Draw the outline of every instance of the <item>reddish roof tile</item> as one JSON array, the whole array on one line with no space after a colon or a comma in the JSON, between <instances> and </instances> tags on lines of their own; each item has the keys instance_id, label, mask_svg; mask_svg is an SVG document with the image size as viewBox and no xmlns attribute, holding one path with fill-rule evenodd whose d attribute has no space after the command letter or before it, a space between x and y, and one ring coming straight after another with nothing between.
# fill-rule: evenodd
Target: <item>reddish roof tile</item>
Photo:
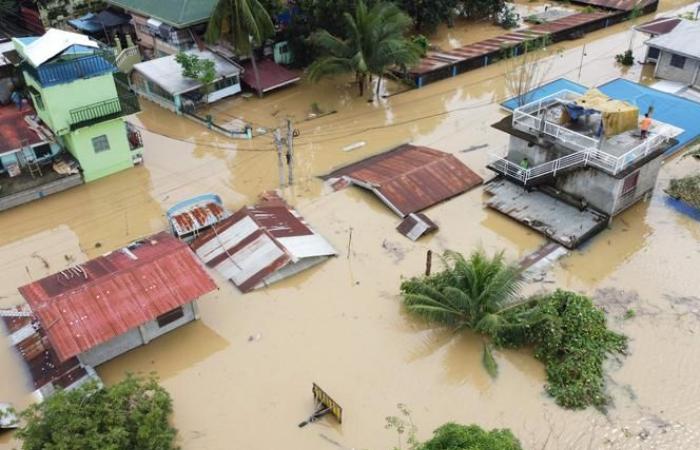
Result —
<instances>
[{"instance_id":1,"label":"reddish roof tile","mask_svg":"<svg viewBox=\"0 0 700 450\"><path fill-rule=\"evenodd\" d=\"M290 70L280 65L269 59L256 60L257 64L260 84L258 85L252 65L250 61L243 62L243 66L245 70L242 76L242 81L253 90L267 92L298 81L300 77L298 73Z\"/></svg>"},{"instance_id":2,"label":"reddish roof tile","mask_svg":"<svg viewBox=\"0 0 700 450\"><path fill-rule=\"evenodd\" d=\"M217 287L187 246L164 231L129 246L19 288L21 293L37 316L60 360L64 361L126 332L184 304L188 303Z\"/></svg>"},{"instance_id":3,"label":"reddish roof tile","mask_svg":"<svg viewBox=\"0 0 700 450\"><path fill-rule=\"evenodd\" d=\"M13 103L5 106L0 106L0 153L7 152L19 149L25 146L32 145L44 142L44 140L37 132L33 130L25 120L25 117L34 115L35 113L32 109L25 106L20 112Z\"/></svg>"},{"instance_id":4,"label":"reddish roof tile","mask_svg":"<svg viewBox=\"0 0 700 450\"><path fill-rule=\"evenodd\" d=\"M346 177L353 183L371 190L386 204L402 217L422 210L447 199L467 191L482 183L483 179L452 155L435 149L406 144L394 149L339 169L324 177L326 179Z\"/></svg>"},{"instance_id":5,"label":"reddish roof tile","mask_svg":"<svg viewBox=\"0 0 700 450\"><path fill-rule=\"evenodd\" d=\"M665 34L671 32L681 22L681 18L677 17L662 17L639 25L635 27L637 31L655 36Z\"/></svg>"}]
</instances>

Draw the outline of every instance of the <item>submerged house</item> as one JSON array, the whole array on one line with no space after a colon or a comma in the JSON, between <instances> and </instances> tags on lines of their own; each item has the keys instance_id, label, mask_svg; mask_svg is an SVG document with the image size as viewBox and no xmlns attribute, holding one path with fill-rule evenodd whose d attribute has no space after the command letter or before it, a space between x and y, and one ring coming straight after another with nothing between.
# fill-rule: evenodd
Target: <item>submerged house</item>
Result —
<instances>
[{"instance_id":1,"label":"submerged house","mask_svg":"<svg viewBox=\"0 0 700 450\"><path fill-rule=\"evenodd\" d=\"M215 225L194 240L191 245L194 251L207 266L217 270L221 275L230 280L244 293L269 285L314 266L337 254L334 248L308 225L300 215L275 194L266 194L256 206L245 207Z\"/></svg>"},{"instance_id":2,"label":"submerged house","mask_svg":"<svg viewBox=\"0 0 700 450\"><path fill-rule=\"evenodd\" d=\"M205 31L207 23L216 4L216 0L106 0L110 5L122 9L131 15L139 46L146 56L153 58L175 54L179 52L192 49Z\"/></svg>"},{"instance_id":3,"label":"submerged house","mask_svg":"<svg viewBox=\"0 0 700 450\"><path fill-rule=\"evenodd\" d=\"M515 109L512 114L492 126L511 135L506 156L493 155L489 168L502 176L489 184L486 189L492 196L487 205L542 233L569 248L574 248L606 226L609 220L646 196L654 187L662 163L664 152L675 144L674 138L684 130L653 119L647 138L642 138L638 127L641 117L637 107L623 101L610 99L595 89L584 94L562 91Z\"/></svg>"},{"instance_id":4,"label":"submerged house","mask_svg":"<svg viewBox=\"0 0 700 450\"><path fill-rule=\"evenodd\" d=\"M223 98L237 94L241 91L240 79L241 69L236 65L208 50L199 50L193 49L184 53L192 56L213 61L216 74L211 86L204 86L200 81L184 76L182 67L176 60L176 55L170 55L135 64L132 76L134 89L140 94L178 113L194 111L197 105L214 102Z\"/></svg>"},{"instance_id":5,"label":"submerged house","mask_svg":"<svg viewBox=\"0 0 700 450\"><path fill-rule=\"evenodd\" d=\"M198 318L196 299L216 289L215 284L187 245L166 232L161 232L89 261L83 263L18 288L28 307L13 314L4 313L6 323L10 329L12 342L26 361L41 397L49 396L56 387L73 387L94 374L93 368L101 364Z\"/></svg>"},{"instance_id":6,"label":"submerged house","mask_svg":"<svg viewBox=\"0 0 700 450\"><path fill-rule=\"evenodd\" d=\"M42 37L14 38L15 48L23 60L22 67L25 82L38 116L57 138L58 142L79 162L84 180L89 182L131 167L142 158L142 143L138 131L128 126L123 117L140 111L137 97L130 91L127 82L117 74L113 50L101 48L95 41L83 35L50 28Z\"/></svg>"},{"instance_id":7,"label":"submerged house","mask_svg":"<svg viewBox=\"0 0 700 450\"><path fill-rule=\"evenodd\" d=\"M671 31L648 40L644 43L648 48L645 62L656 62L654 76L661 79L679 82L695 88L700 88L700 30L700 23L683 19Z\"/></svg>"}]
</instances>

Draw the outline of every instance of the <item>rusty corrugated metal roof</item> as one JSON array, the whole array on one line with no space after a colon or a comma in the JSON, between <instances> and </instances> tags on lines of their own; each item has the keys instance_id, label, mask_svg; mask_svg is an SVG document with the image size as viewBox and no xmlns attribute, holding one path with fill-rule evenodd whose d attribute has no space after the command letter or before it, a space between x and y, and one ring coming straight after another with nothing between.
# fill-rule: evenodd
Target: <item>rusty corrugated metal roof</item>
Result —
<instances>
[{"instance_id":1,"label":"rusty corrugated metal roof","mask_svg":"<svg viewBox=\"0 0 700 450\"><path fill-rule=\"evenodd\" d=\"M495 37L473 43L454 49L439 52L431 51L415 66L408 71L415 75L419 75L432 72L443 67L448 67L460 62L482 57L514 47L524 42L539 38L543 36L573 28L596 21L611 15L609 12L576 13L575 14L524 29L518 30Z\"/></svg>"},{"instance_id":2,"label":"rusty corrugated metal roof","mask_svg":"<svg viewBox=\"0 0 700 450\"><path fill-rule=\"evenodd\" d=\"M423 213L417 213L413 214L409 214L397 227L397 231L413 241L417 240L424 235L437 230L438 226Z\"/></svg>"},{"instance_id":3,"label":"rusty corrugated metal roof","mask_svg":"<svg viewBox=\"0 0 700 450\"><path fill-rule=\"evenodd\" d=\"M629 12L636 8L644 8L658 2L658 0L573 0L573 3L578 4L582 4L612 10Z\"/></svg>"},{"instance_id":4,"label":"rusty corrugated metal roof","mask_svg":"<svg viewBox=\"0 0 700 450\"><path fill-rule=\"evenodd\" d=\"M57 387L66 388L89 374L75 356L64 361L60 361L55 351L46 337L45 331L34 315L29 317L1 317L11 335L21 335L13 344L24 361L29 371L35 388L37 389L49 383L54 383Z\"/></svg>"},{"instance_id":5,"label":"rusty corrugated metal roof","mask_svg":"<svg viewBox=\"0 0 700 450\"><path fill-rule=\"evenodd\" d=\"M21 293L45 330L46 334L60 361L64 361L154 319L158 316L196 299L206 293L215 290L216 286L187 245L164 231L123 248L19 288Z\"/></svg>"},{"instance_id":6,"label":"rusty corrugated metal roof","mask_svg":"<svg viewBox=\"0 0 700 450\"><path fill-rule=\"evenodd\" d=\"M635 27L635 30L644 33L654 36L665 34L670 32L680 23L682 19L678 17L662 17L639 25Z\"/></svg>"},{"instance_id":7,"label":"rusty corrugated metal roof","mask_svg":"<svg viewBox=\"0 0 700 450\"><path fill-rule=\"evenodd\" d=\"M166 214L169 220L174 233L178 238L186 240L190 239L207 228L230 215L229 211L224 208L220 197L215 194L205 194L186 200L175 205L168 210Z\"/></svg>"},{"instance_id":8,"label":"rusty corrugated metal roof","mask_svg":"<svg viewBox=\"0 0 700 450\"><path fill-rule=\"evenodd\" d=\"M267 194L257 205L240 209L230 217L222 221L193 241L192 247L207 266L214 268L233 283L244 293L287 277L313 265L336 253L332 246L322 237L313 231L296 211L292 209L280 198L273 194Z\"/></svg>"},{"instance_id":9,"label":"rusty corrugated metal roof","mask_svg":"<svg viewBox=\"0 0 700 450\"><path fill-rule=\"evenodd\" d=\"M454 155L430 148L406 144L389 151L336 170L323 178L329 180L345 178L352 183L372 191L395 212L402 217L419 211L474 188L483 182L482 178L457 159Z\"/></svg>"}]
</instances>

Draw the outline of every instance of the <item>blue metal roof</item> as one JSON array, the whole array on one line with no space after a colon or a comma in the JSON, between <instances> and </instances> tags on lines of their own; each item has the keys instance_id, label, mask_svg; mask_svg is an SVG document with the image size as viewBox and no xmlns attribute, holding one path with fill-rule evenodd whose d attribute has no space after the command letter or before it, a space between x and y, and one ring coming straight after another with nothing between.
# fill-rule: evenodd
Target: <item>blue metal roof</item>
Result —
<instances>
[{"instance_id":1,"label":"blue metal roof","mask_svg":"<svg viewBox=\"0 0 700 450\"><path fill-rule=\"evenodd\" d=\"M674 153L700 136L700 103L687 99L627 80L619 78L597 87L600 91L612 98L624 100L637 106L643 114L653 105L653 118L683 129L683 133L676 138L680 143L666 151L668 155Z\"/></svg>"},{"instance_id":2,"label":"blue metal roof","mask_svg":"<svg viewBox=\"0 0 700 450\"><path fill-rule=\"evenodd\" d=\"M535 101L563 90L568 90L579 93L584 93L589 89L583 85L564 78L560 78L542 85L526 94L528 102ZM513 97L499 104L506 109L513 111L512 110L519 106L517 98Z\"/></svg>"}]
</instances>

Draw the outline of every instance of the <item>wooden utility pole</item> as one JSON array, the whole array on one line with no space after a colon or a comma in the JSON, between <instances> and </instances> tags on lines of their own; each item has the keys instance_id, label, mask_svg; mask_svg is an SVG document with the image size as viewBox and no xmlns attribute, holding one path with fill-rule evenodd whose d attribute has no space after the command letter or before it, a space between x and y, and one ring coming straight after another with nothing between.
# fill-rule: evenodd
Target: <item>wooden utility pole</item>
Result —
<instances>
[{"instance_id":1,"label":"wooden utility pole","mask_svg":"<svg viewBox=\"0 0 700 450\"><path fill-rule=\"evenodd\" d=\"M432 250L428 250L426 256L426 267L425 274L426 276L430 276L431 272L432 260Z\"/></svg>"},{"instance_id":2,"label":"wooden utility pole","mask_svg":"<svg viewBox=\"0 0 700 450\"><path fill-rule=\"evenodd\" d=\"M578 76L578 81L580 81L581 77L582 68L584 56L586 55L586 45L584 44L582 48L581 58L579 67Z\"/></svg>"},{"instance_id":3,"label":"wooden utility pole","mask_svg":"<svg viewBox=\"0 0 700 450\"><path fill-rule=\"evenodd\" d=\"M287 154L288 176L288 182L289 186L293 186L293 182L294 174L293 176L294 166L293 143L293 134L292 120L289 118L287 118Z\"/></svg>"},{"instance_id":4,"label":"wooden utility pole","mask_svg":"<svg viewBox=\"0 0 700 450\"><path fill-rule=\"evenodd\" d=\"M283 146L280 129L279 128L274 130L274 138L276 149L277 147L278 164L279 184L281 189L284 185L284 178L283 155Z\"/></svg>"}]
</instances>

